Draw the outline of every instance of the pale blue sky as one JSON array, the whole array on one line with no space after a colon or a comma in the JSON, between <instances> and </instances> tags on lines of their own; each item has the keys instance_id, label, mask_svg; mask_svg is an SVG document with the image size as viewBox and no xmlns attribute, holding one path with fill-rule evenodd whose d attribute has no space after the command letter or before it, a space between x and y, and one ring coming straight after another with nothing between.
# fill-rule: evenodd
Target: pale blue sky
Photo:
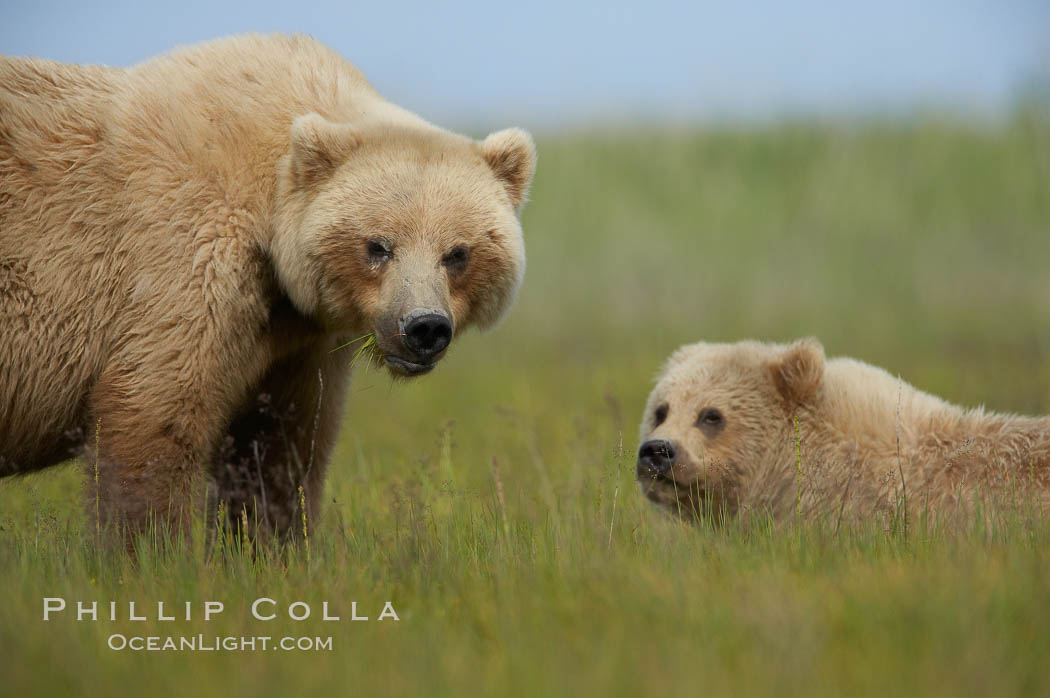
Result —
<instances>
[{"instance_id":1,"label":"pale blue sky","mask_svg":"<svg viewBox=\"0 0 1050 698\"><path fill-rule=\"evenodd\" d=\"M646 120L677 122L718 119L769 119L784 115L834 115L932 108L981 116L1004 112L1026 80L1050 74L1050 0L886 0L868 3L826 2L677 3L671 2L494 3L290 2L93 2L82 0L4 0L0 52L69 61L127 65L181 44L243 31L302 31L325 41L356 63L386 96L444 125L485 128L512 121L536 128Z\"/></svg>"}]
</instances>

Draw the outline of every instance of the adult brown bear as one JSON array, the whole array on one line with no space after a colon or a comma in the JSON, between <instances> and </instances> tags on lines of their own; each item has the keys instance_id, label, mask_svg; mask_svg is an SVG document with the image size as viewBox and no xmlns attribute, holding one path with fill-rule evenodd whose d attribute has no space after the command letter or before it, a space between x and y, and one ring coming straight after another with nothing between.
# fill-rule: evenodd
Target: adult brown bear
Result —
<instances>
[{"instance_id":1,"label":"adult brown bear","mask_svg":"<svg viewBox=\"0 0 1050 698\"><path fill-rule=\"evenodd\" d=\"M535 152L530 136L517 128L500 131L479 142L447 132L384 100L349 62L307 36L248 36L211 41L125 69L69 65L34 59L0 58L0 476L39 470L80 454L93 474L96 450L102 518L140 531L153 514L168 524L183 525L206 483L235 511L271 530L288 531L304 488L307 514L316 518L326 468L339 426L351 368L348 353L332 351L349 339L374 332L379 354L393 373L408 377L428 372L443 355L452 337L472 325L489 326L508 308L523 277L524 251L518 213L534 172Z\"/></svg>"}]
</instances>

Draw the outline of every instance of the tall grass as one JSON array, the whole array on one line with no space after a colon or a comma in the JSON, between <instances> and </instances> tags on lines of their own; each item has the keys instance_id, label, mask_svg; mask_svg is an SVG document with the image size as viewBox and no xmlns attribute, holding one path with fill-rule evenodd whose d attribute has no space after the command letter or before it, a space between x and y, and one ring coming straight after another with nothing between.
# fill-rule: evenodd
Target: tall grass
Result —
<instances>
[{"instance_id":1,"label":"tall grass","mask_svg":"<svg viewBox=\"0 0 1050 698\"><path fill-rule=\"evenodd\" d=\"M1050 524L1040 511L1020 506L955 529L922 512L907 524L888 514L858 520L838 513L780 524L762 516L692 527L654 510L633 485L634 435L652 376L671 350L686 341L819 336L830 354L858 355L955 402L1021 412L1050 412L1050 170L1050 131L1038 120L1020 118L1002 127L980 129L938 121L862 125L788 125L762 130L540 138L540 166L525 220L530 269L518 305L502 326L488 335L460 337L442 366L426 378L393 386L381 373L357 367L343 436L332 464L320 518L304 521L310 547L245 541L226 531L208 547L200 521L190 541L144 546L136 560L93 545L93 521L83 508L80 472L70 466L0 483L0 669L11 695L168 693L298 695L311 692L398 695L858 695L1037 694L1050 688L1043 666L1050 653ZM332 652L136 653L105 648L110 634L333 636ZM191 621L73 621L74 612L42 622L42 596L91 601L194 602ZM276 621L254 621L249 604L262 595L279 601ZM311 619L293 622L283 611L293 600L312 603ZM227 610L206 624L198 611L203 600L224 600ZM393 601L401 621L375 620L386 600ZM319 604L326 599L343 621L322 623ZM349 622L351 600L370 622ZM799 442L799 478L811 476Z\"/></svg>"}]
</instances>

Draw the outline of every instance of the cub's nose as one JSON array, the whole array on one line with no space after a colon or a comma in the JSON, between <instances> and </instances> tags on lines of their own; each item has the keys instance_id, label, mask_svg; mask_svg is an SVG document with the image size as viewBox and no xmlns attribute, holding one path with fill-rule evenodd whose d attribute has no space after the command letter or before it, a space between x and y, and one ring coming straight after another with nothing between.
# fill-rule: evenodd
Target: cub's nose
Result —
<instances>
[{"instance_id":1,"label":"cub's nose","mask_svg":"<svg viewBox=\"0 0 1050 698\"><path fill-rule=\"evenodd\" d=\"M673 465L677 452L677 448L673 442L662 439L654 439L644 442L639 449L636 472L638 477L652 477L668 475Z\"/></svg>"},{"instance_id":2,"label":"cub's nose","mask_svg":"<svg viewBox=\"0 0 1050 698\"><path fill-rule=\"evenodd\" d=\"M416 356L422 358L428 358L444 350L450 342L452 337L452 324L450 318L442 312L429 309L416 309L407 314L402 320L403 343Z\"/></svg>"}]
</instances>

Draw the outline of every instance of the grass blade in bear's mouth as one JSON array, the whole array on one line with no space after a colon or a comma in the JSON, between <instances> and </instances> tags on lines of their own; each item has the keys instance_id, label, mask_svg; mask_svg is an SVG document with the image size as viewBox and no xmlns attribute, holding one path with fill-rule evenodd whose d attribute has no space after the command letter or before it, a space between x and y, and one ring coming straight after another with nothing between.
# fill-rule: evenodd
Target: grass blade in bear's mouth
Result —
<instances>
[{"instance_id":1,"label":"grass blade in bear's mouth","mask_svg":"<svg viewBox=\"0 0 1050 698\"><path fill-rule=\"evenodd\" d=\"M639 476L635 479L643 486L644 492L649 493L659 490L681 492L683 492L688 489L679 484L671 478L660 474Z\"/></svg>"},{"instance_id":2,"label":"grass blade in bear's mouth","mask_svg":"<svg viewBox=\"0 0 1050 698\"><path fill-rule=\"evenodd\" d=\"M387 364L405 375L414 376L421 375L427 373L434 368L435 363L423 364L414 363L393 355L387 355L384 357Z\"/></svg>"}]
</instances>

